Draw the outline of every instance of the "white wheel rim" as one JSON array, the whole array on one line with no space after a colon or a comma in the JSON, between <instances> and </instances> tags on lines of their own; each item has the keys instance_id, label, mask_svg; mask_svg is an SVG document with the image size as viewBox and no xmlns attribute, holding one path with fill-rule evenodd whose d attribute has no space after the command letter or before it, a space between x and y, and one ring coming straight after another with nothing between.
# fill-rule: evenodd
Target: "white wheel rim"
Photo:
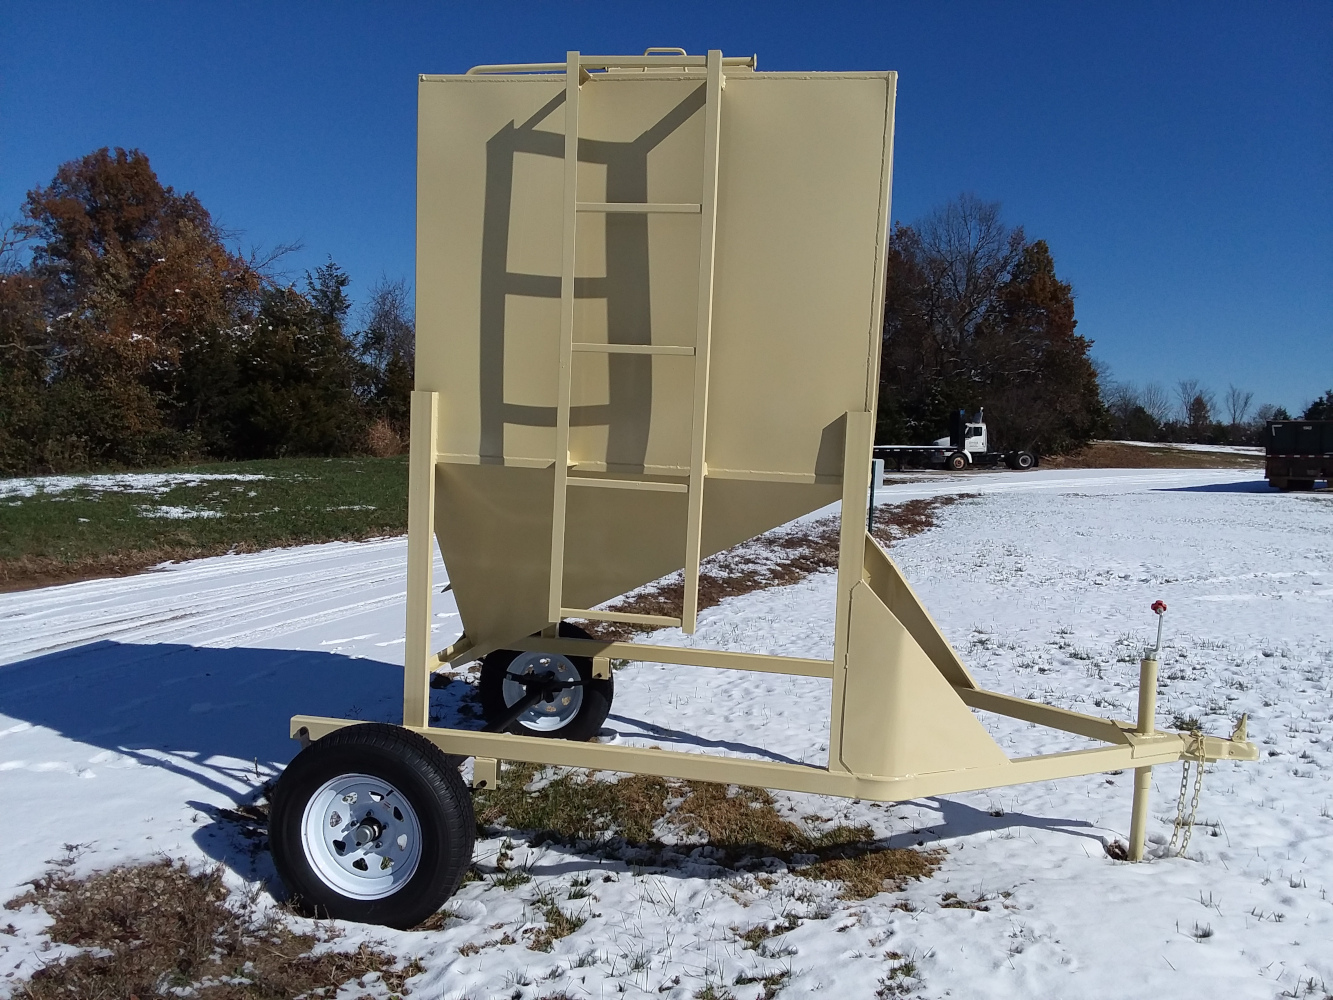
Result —
<instances>
[{"instance_id":1,"label":"white wheel rim","mask_svg":"<svg viewBox=\"0 0 1333 1000\"><path fill-rule=\"evenodd\" d=\"M558 680L577 685L556 690L550 700L540 700L520 716L518 722L529 730L547 732L564 728L579 714L583 699L583 687L578 685L582 678L574 664L565 656L535 653L521 653L512 660L507 668L502 690L506 705L513 706L523 699L528 689L514 677L525 675L553 676Z\"/></svg>"},{"instance_id":2,"label":"white wheel rim","mask_svg":"<svg viewBox=\"0 0 1333 1000\"><path fill-rule=\"evenodd\" d=\"M399 790L383 779L363 774L345 774L324 783L308 801L302 819L302 837L304 852L315 874L323 883L346 897L367 900L381 899L398 891L414 874L421 860L422 841L421 826L415 811Z\"/></svg>"}]
</instances>

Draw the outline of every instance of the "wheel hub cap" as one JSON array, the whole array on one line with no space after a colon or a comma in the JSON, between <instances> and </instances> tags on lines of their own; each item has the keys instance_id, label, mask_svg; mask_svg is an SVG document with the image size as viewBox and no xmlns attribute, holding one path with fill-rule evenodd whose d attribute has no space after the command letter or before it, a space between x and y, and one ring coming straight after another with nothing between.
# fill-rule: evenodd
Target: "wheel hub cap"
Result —
<instances>
[{"instance_id":1,"label":"wheel hub cap","mask_svg":"<svg viewBox=\"0 0 1333 1000\"><path fill-rule=\"evenodd\" d=\"M539 731L551 731L563 728L577 716L582 706L583 690L581 686L559 687L560 682L578 686L582 676L572 662L564 656L541 653L520 653L509 665L503 685L503 693L506 705L513 706L524 698L528 689L518 678L546 679L552 684L539 701L519 717L518 722L526 728Z\"/></svg>"},{"instance_id":2,"label":"wheel hub cap","mask_svg":"<svg viewBox=\"0 0 1333 1000\"><path fill-rule=\"evenodd\" d=\"M393 785L380 778L362 774L346 774L326 782L308 801L302 818L302 840L307 860L320 880L343 895L359 899L379 899L397 892L414 874L421 860L422 840L420 823L411 805Z\"/></svg>"}]
</instances>

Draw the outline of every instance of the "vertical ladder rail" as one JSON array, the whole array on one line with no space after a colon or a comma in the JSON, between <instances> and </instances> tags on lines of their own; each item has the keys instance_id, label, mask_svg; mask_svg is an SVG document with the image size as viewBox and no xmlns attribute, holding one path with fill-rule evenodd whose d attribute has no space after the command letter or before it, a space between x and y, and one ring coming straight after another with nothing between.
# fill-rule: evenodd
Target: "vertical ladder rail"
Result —
<instances>
[{"instance_id":1,"label":"vertical ladder rail","mask_svg":"<svg viewBox=\"0 0 1333 1000\"><path fill-rule=\"evenodd\" d=\"M574 332L574 287L577 213L577 181L580 83L581 69L578 51L568 51L566 67L564 176L559 358L554 467L554 489L548 610L551 623L560 621L563 591L572 379L572 348Z\"/></svg>"},{"instance_id":2,"label":"vertical ladder rail","mask_svg":"<svg viewBox=\"0 0 1333 1000\"><path fill-rule=\"evenodd\" d=\"M720 50L709 50L706 62L706 88L698 291L695 351L695 370L684 570L684 585L681 618L683 631L691 635L696 629L698 608L704 483L706 474L705 453L717 214L717 197L719 166L720 106L722 82L722 54Z\"/></svg>"},{"instance_id":3,"label":"vertical ladder rail","mask_svg":"<svg viewBox=\"0 0 1333 1000\"><path fill-rule=\"evenodd\" d=\"M427 661L430 654L433 577L435 486L438 434L439 395L435 392L414 390L411 395L411 441L409 463L408 559L404 678L403 725L420 727L429 726L430 672Z\"/></svg>"}]
</instances>

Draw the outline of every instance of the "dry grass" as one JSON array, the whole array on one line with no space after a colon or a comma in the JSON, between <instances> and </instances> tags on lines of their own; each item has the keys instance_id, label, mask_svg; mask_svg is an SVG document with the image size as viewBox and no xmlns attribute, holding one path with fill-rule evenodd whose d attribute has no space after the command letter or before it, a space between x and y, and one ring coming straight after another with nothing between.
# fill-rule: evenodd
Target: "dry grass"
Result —
<instances>
[{"instance_id":1,"label":"dry grass","mask_svg":"<svg viewBox=\"0 0 1333 1000\"><path fill-rule=\"evenodd\" d=\"M158 564L225 554L233 550L232 546L219 544L210 546L172 547L95 554L71 558L60 556L24 555L17 558L0 560L0 593L31 589L84 580L124 576L136 574Z\"/></svg>"},{"instance_id":2,"label":"dry grass","mask_svg":"<svg viewBox=\"0 0 1333 1000\"><path fill-rule=\"evenodd\" d=\"M506 763L503 781L497 789L478 792L476 802L479 827L535 831L530 843L595 841L608 845L612 838L623 837L632 851L654 855L667 864L667 847L653 835L659 823L690 841L703 837L719 866L735 868L754 858L782 858L799 877L842 882L844 899L863 899L887 889L898 890L908 879L928 877L939 865L942 853L875 846L872 828L840 824L815 833L782 816L771 793L759 788L661 779L653 776L626 776L617 781L595 780L581 773L567 773L545 782L533 782L542 772L537 765Z\"/></svg>"},{"instance_id":3,"label":"dry grass","mask_svg":"<svg viewBox=\"0 0 1333 1000\"><path fill-rule=\"evenodd\" d=\"M701 565L699 610L718 606L723 600L766 588L794 584L817 572L836 571L838 562L840 519L836 515L775 529L705 559ZM971 497L960 495L914 499L876 508L873 533L884 545L925 530L935 524L935 511ZM679 616L683 595L683 575L676 573L645 586L609 604L608 610L637 614ZM621 623L588 621L583 626L597 638L626 641L652 628Z\"/></svg>"},{"instance_id":4,"label":"dry grass","mask_svg":"<svg viewBox=\"0 0 1333 1000\"><path fill-rule=\"evenodd\" d=\"M366 436L366 449L370 455L379 458L385 458L403 454L406 450L406 443L385 418L378 418L368 428Z\"/></svg>"},{"instance_id":5,"label":"dry grass","mask_svg":"<svg viewBox=\"0 0 1333 1000\"><path fill-rule=\"evenodd\" d=\"M535 902L545 921L544 927L527 932L529 939L528 947L533 950L544 952L550 952L555 941L571 935L584 925L586 918L568 914L562 910L553 896L540 892Z\"/></svg>"},{"instance_id":6,"label":"dry grass","mask_svg":"<svg viewBox=\"0 0 1333 1000\"><path fill-rule=\"evenodd\" d=\"M735 982L736 985L747 985L758 984L763 986L763 991L758 1000L775 1000L785 985L791 974L791 970L784 970L767 976L738 976Z\"/></svg>"},{"instance_id":7,"label":"dry grass","mask_svg":"<svg viewBox=\"0 0 1333 1000\"><path fill-rule=\"evenodd\" d=\"M730 854L739 856L757 849L779 854L814 853L833 847L867 842L873 839L873 830L865 825L853 827L840 825L818 834L812 834L781 816L770 793L761 788L703 783L682 783L687 793L673 816L675 823L694 833L703 833L710 845L727 849Z\"/></svg>"},{"instance_id":8,"label":"dry grass","mask_svg":"<svg viewBox=\"0 0 1333 1000\"><path fill-rule=\"evenodd\" d=\"M1097 441L1078 451L1067 455L1043 457L1041 466L1053 468L1235 468L1240 469L1263 468L1265 456L1222 452L1201 452L1168 447L1139 446Z\"/></svg>"},{"instance_id":9,"label":"dry grass","mask_svg":"<svg viewBox=\"0 0 1333 1000\"><path fill-rule=\"evenodd\" d=\"M292 998L323 989L330 995L376 974L391 995L402 993L405 981L423 970L415 961L400 969L396 957L364 944L353 952L310 953L321 939L291 931L276 914L257 914L252 904L238 905L223 885L220 867L193 874L184 865L165 860L151 865L118 868L76 880L57 870L37 881L30 891L5 904L10 910L34 903L55 918L48 933L53 941L91 950L47 965L17 987L14 995L23 1000L141 998L187 995L213 1000L250 1000Z\"/></svg>"},{"instance_id":10,"label":"dry grass","mask_svg":"<svg viewBox=\"0 0 1333 1000\"><path fill-rule=\"evenodd\" d=\"M505 765L505 776L498 788L480 791L475 795L474 804L479 831L502 823L509 828L538 831L553 841L602 840L612 836L622 836L629 841L643 842L651 839L653 822L663 814L668 792L667 780L655 776L637 775L613 782L595 780L583 773L566 773L529 792L527 787L539 773L539 765L513 763Z\"/></svg>"},{"instance_id":11,"label":"dry grass","mask_svg":"<svg viewBox=\"0 0 1333 1000\"><path fill-rule=\"evenodd\" d=\"M773 937L782 935L800 926L800 919L794 914L789 913L783 920L773 925L765 924L760 924L743 931L733 926L732 930L745 949L750 950L760 950L764 942Z\"/></svg>"},{"instance_id":12,"label":"dry grass","mask_svg":"<svg viewBox=\"0 0 1333 1000\"><path fill-rule=\"evenodd\" d=\"M928 878L941 863L942 851L919 851L907 848L890 848L856 853L850 851L840 857L830 857L798 870L796 874L809 879L838 881L842 883L842 895L844 899L856 900L869 898L889 887L894 891L901 889L909 880Z\"/></svg>"}]
</instances>

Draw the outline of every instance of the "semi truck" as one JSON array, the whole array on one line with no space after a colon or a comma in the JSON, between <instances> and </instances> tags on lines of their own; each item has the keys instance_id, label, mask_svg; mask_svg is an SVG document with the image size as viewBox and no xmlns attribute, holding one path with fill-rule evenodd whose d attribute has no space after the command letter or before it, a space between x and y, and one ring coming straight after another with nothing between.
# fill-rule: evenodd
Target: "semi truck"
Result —
<instances>
[{"instance_id":1,"label":"semi truck","mask_svg":"<svg viewBox=\"0 0 1333 1000\"><path fill-rule=\"evenodd\" d=\"M1002 462L1011 469L1024 470L1032 468L1038 464L1038 457L1034 452L1025 450L1003 452L992 450L983 408L973 421L968 421L963 410L952 412L950 419L949 436L937 439L930 445L874 445L874 457L893 465L900 470L905 466L938 467L959 471L975 466L994 467Z\"/></svg>"},{"instance_id":2,"label":"semi truck","mask_svg":"<svg viewBox=\"0 0 1333 1000\"><path fill-rule=\"evenodd\" d=\"M1271 486L1285 491L1296 490L1312 490L1320 479L1328 486L1333 480L1333 420L1272 420L1267 422L1265 435L1266 477Z\"/></svg>"}]
</instances>

